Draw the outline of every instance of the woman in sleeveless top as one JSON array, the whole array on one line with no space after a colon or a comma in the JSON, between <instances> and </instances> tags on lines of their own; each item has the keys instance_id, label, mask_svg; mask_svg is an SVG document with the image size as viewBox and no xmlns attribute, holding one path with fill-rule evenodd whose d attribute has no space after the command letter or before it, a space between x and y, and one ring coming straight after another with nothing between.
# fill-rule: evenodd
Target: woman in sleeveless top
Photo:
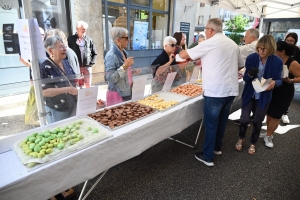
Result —
<instances>
[{"instance_id":1,"label":"woman in sleeveless top","mask_svg":"<svg viewBox=\"0 0 300 200\"><path fill-rule=\"evenodd\" d=\"M280 57L283 61L284 65L287 65L289 72L288 77L282 79L283 81L282 86L274 88L271 101L269 107L267 111L267 134L264 138L265 144L268 147L273 148L274 145L272 141L274 131L276 130L279 124L281 117L285 112L288 108L294 96L294 90L295 92L294 83L300 83L300 67L299 63L290 57L292 53L292 49L290 45L284 41L279 41L281 42L277 42L277 48L276 55Z\"/></svg>"}]
</instances>

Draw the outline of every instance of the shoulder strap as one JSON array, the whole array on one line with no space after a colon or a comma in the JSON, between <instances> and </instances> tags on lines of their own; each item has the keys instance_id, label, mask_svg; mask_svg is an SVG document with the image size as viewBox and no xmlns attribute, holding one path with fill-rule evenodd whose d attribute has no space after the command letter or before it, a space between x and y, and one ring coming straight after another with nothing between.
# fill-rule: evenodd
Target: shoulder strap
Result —
<instances>
[{"instance_id":1,"label":"shoulder strap","mask_svg":"<svg viewBox=\"0 0 300 200\"><path fill-rule=\"evenodd\" d=\"M53 65L56 69L60 71L60 72L66 79L71 87L73 87L73 86L67 77L65 73L61 68L56 65L56 64L52 59L48 58L48 59Z\"/></svg>"}]
</instances>

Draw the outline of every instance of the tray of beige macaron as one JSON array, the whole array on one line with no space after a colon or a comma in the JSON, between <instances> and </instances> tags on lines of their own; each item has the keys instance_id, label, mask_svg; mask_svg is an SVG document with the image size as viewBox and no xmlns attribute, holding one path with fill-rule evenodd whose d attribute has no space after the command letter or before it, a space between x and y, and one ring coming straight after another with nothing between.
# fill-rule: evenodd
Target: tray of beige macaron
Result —
<instances>
[{"instance_id":1,"label":"tray of beige macaron","mask_svg":"<svg viewBox=\"0 0 300 200\"><path fill-rule=\"evenodd\" d=\"M185 95L178 94L165 91L161 91L161 92L156 93L148 96L144 98L137 101L137 103L151 107L158 110L158 111L162 112L166 111L183 102L189 100L187 99L191 98Z\"/></svg>"}]
</instances>

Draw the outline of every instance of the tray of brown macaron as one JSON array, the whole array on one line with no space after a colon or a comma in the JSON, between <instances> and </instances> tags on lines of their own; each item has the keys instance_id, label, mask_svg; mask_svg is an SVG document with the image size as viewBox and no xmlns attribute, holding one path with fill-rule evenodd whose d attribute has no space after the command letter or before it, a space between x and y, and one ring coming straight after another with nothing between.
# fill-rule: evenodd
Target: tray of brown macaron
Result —
<instances>
[{"instance_id":1,"label":"tray of brown macaron","mask_svg":"<svg viewBox=\"0 0 300 200\"><path fill-rule=\"evenodd\" d=\"M102 109L102 110L97 111L94 113L88 114L88 117L93 118L91 119L95 120L100 123L100 125L110 130L115 130L123 127L146 117L157 112L158 111L150 107L133 102L129 102L124 104L123 104Z\"/></svg>"}]
</instances>

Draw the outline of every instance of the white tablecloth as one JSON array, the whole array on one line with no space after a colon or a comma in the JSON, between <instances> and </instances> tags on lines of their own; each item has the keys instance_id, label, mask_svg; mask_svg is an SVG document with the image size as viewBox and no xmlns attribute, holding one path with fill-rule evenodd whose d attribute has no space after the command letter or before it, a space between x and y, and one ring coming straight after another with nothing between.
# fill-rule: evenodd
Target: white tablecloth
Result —
<instances>
[{"instance_id":1,"label":"white tablecloth","mask_svg":"<svg viewBox=\"0 0 300 200\"><path fill-rule=\"evenodd\" d=\"M60 192L94 177L104 171L120 163L138 155L152 146L169 137L178 133L197 121L203 118L203 97L199 96L162 113L157 113L122 128L112 131L113 137L99 143L95 144L68 156L32 171L27 172L24 168L14 152L10 151L0 154L0 200L15 199L31 200L34 199L46 199ZM241 94L243 82L239 81Z\"/></svg>"}]
</instances>

